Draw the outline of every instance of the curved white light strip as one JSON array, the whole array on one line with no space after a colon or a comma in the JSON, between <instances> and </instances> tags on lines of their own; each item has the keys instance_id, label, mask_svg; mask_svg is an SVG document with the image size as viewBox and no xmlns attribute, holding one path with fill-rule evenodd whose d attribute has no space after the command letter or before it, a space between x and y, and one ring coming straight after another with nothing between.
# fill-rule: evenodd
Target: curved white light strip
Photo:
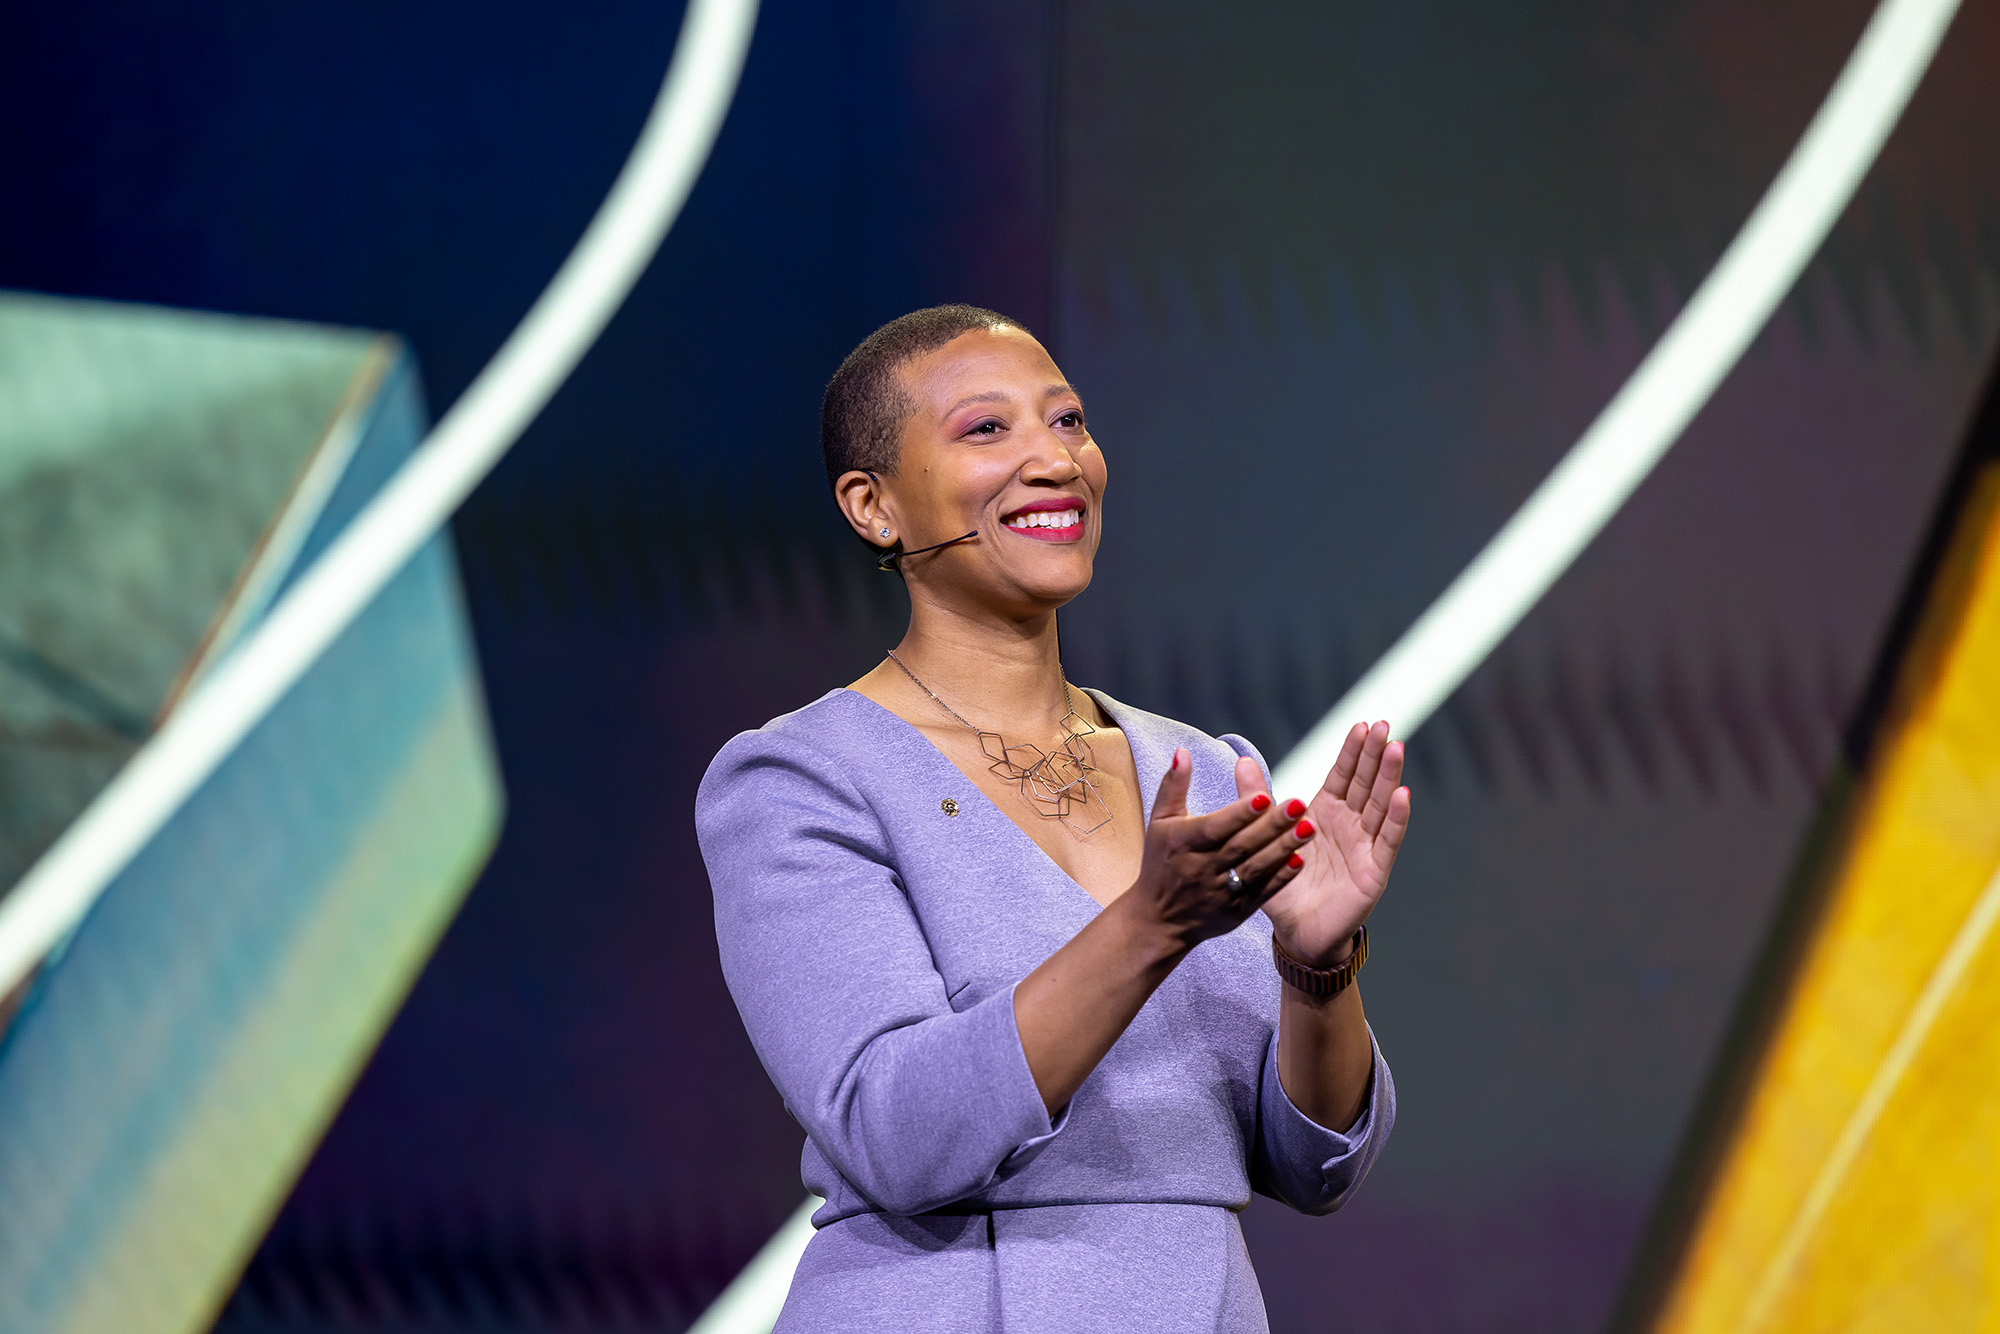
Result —
<instances>
[{"instance_id":1,"label":"curved white light strip","mask_svg":"<svg viewBox=\"0 0 2000 1334\"><path fill-rule=\"evenodd\" d=\"M1354 720L1390 718L1399 736L1409 736L1469 676L1602 528L1668 449L1748 347L1842 212L1906 105L1957 8L1957 0L1883 0L1825 101L1763 199L1689 304L1615 398L1516 514L1405 634L1277 766L1273 784L1276 791L1316 791ZM699 1334L769 1334L781 1309L818 1200L808 1200L695 1326Z\"/></svg>"},{"instance_id":2,"label":"curved white light strip","mask_svg":"<svg viewBox=\"0 0 2000 1334\"><path fill-rule=\"evenodd\" d=\"M1765 1268L1737 1328L1747 1334L1763 1325L1785 1281L1791 1276L1807 1244L1936 1021L2000 919L2000 874L1994 876L1976 901L1922 989L1827 1156Z\"/></svg>"},{"instance_id":3,"label":"curved white light strip","mask_svg":"<svg viewBox=\"0 0 2000 1334\"><path fill-rule=\"evenodd\" d=\"M691 1327L686 1334L770 1334L787 1297L794 1272L814 1229L810 1218L823 1201L810 1196Z\"/></svg>"},{"instance_id":4,"label":"curved white light strip","mask_svg":"<svg viewBox=\"0 0 2000 1334\"><path fill-rule=\"evenodd\" d=\"M1389 718L1399 737L1413 733L1484 660L1591 541L1670 447L1750 344L1839 217L1913 93L1956 9L1958 0L1883 0L1822 106L1746 224L1672 326L1593 424L1504 527L1399 640L1286 757L1273 779L1280 791L1316 791L1354 721Z\"/></svg>"},{"instance_id":5,"label":"curved white light strip","mask_svg":"<svg viewBox=\"0 0 2000 1334\"><path fill-rule=\"evenodd\" d=\"M591 223L553 280L495 356L407 462L235 651L218 664L0 904L0 996L13 989L57 941L80 921L97 897L377 593L439 528L539 412L596 338L649 262L705 162L735 91L753 28L757 0L690 0L667 76L633 151Z\"/></svg>"}]
</instances>

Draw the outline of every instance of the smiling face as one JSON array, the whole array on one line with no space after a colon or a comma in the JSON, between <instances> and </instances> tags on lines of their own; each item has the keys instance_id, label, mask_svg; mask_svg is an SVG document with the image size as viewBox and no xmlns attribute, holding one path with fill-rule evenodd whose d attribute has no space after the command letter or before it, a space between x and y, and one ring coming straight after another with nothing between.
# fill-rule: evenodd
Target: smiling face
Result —
<instances>
[{"instance_id":1,"label":"smiling face","mask_svg":"<svg viewBox=\"0 0 2000 1334\"><path fill-rule=\"evenodd\" d=\"M912 410L903 430L894 474L846 473L836 483L838 499L859 533L880 547L894 541L910 551L976 530L978 538L902 562L912 594L1020 619L1052 611L1082 592L1090 580L1100 531L1106 464L1085 423L1081 402L1038 341L1016 327L970 331L900 367L899 379Z\"/></svg>"}]
</instances>

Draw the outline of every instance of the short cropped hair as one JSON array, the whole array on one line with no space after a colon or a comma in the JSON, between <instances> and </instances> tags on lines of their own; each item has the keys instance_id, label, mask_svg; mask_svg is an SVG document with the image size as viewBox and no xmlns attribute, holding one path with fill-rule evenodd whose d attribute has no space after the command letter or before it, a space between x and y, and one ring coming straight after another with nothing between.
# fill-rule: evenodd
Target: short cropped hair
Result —
<instances>
[{"instance_id":1,"label":"short cropped hair","mask_svg":"<svg viewBox=\"0 0 2000 1334\"><path fill-rule=\"evenodd\" d=\"M1026 330L1018 321L991 310L960 303L916 310L884 325L868 336L848 355L826 386L821 413L822 450L829 486L846 472L858 470L893 474L899 459L901 433L915 406L901 385L897 372L909 361L942 346L968 331L1006 326Z\"/></svg>"}]
</instances>

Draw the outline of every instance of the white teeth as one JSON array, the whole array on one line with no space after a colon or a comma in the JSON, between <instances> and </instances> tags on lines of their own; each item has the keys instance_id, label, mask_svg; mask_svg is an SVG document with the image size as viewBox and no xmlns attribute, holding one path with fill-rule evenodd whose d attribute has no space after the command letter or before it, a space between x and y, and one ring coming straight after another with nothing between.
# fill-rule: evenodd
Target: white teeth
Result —
<instances>
[{"instance_id":1,"label":"white teeth","mask_svg":"<svg viewBox=\"0 0 2000 1334\"><path fill-rule=\"evenodd\" d=\"M1080 524L1081 514L1079 510L1042 511L1019 515L1007 521L1007 526L1022 529L1033 527L1066 528Z\"/></svg>"}]
</instances>

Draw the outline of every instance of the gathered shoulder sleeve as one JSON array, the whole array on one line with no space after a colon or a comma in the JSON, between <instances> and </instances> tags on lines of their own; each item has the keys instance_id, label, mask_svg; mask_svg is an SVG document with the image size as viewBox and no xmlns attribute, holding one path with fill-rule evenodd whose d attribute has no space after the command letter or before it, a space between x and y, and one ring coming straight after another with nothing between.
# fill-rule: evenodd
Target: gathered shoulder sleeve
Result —
<instances>
[{"instance_id":1,"label":"gathered shoulder sleeve","mask_svg":"<svg viewBox=\"0 0 2000 1334\"><path fill-rule=\"evenodd\" d=\"M1395 1119L1395 1090L1390 1070L1370 1029L1373 1064L1370 1086L1359 1120L1346 1132L1333 1131L1311 1120L1295 1107L1281 1085L1277 1061L1276 1021L1265 1052L1260 1080L1255 1143L1250 1147L1252 1188L1309 1215L1332 1213L1349 1199L1385 1146ZM1239 755L1255 759L1269 784L1270 769L1254 745L1233 733L1219 738Z\"/></svg>"},{"instance_id":2,"label":"gathered shoulder sleeve","mask_svg":"<svg viewBox=\"0 0 2000 1334\"><path fill-rule=\"evenodd\" d=\"M697 833L714 892L717 935L725 978L763 1065L817 1149L851 1186L885 1212L905 1214L935 1209L977 1193L1024 1167L1057 1132L1037 1092L1018 1035L1010 985L956 1012L896 870L884 823L830 755L783 723L737 736L717 755L695 800Z\"/></svg>"}]
</instances>

